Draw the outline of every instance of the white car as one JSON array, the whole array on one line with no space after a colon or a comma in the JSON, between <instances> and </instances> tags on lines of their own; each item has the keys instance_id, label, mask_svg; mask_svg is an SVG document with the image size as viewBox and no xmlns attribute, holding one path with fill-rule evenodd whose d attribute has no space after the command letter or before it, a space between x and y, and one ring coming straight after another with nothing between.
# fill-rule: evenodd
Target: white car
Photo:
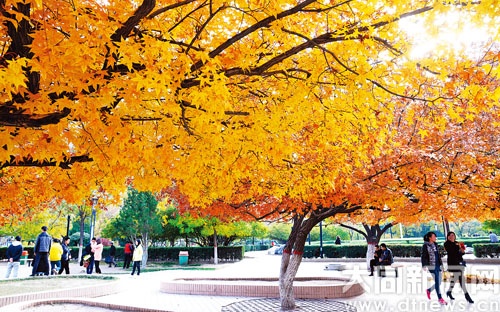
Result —
<instances>
[{"instance_id":1,"label":"white car","mask_svg":"<svg viewBox=\"0 0 500 312\"><path fill-rule=\"evenodd\" d=\"M267 253L271 255L277 254L278 255L282 255L285 244L281 244L283 245L276 245L272 247L267 250Z\"/></svg>"}]
</instances>

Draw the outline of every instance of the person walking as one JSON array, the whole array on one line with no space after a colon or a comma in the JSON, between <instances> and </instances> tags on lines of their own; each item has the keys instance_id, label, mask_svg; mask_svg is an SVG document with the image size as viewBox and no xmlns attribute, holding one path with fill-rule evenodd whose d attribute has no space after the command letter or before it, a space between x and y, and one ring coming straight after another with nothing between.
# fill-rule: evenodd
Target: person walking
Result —
<instances>
[{"instance_id":1,"label":"person walking","mask_svg":"<svg viewBox=\"0 0 500 312\"><path fill-rule=\"evenodd\" d=\"M133 245L131 241L129 241L125 244L124 251L124 260L123 269L128 269L130 266L131 261L134 248L133 250Z\"/></svg>"},{"instance_id":2,"label":"person walking","mask_svg":"<svg viewBox=\"0 0 500 312\"><path fill-rule=\"evenodd\" d=\"M450 284L449 289L446 293L447 297L451 300L455 300L452 294L453 289L457 279L464 293L466 300L470 303L474 303L469 294L466 288L466 283L464 279L465 275L464 274L463 255L465 254L465 244L459 244L456 240L456 234L453 232L449 232L447 236L446 242L444 243L444 247L447 253L447 257L448 271L450 274Z\"/></svg>"},{"instance_id":3,"label":"person walking","mask_svg":"<svg viewBox=\"0 0 500 312\"><path fill-rule=\"evenodd\" d=\"M54 238L52 244L49 254L49 258L51 266L51 275L57 275L59 270L61 266L61 260L63 252L63 249L59 240L60 239Z\"/></svg>"},{"instance_id":4,"label":"person walking","mask_svg":"<svg viewBox=\"0 0 500 312\"><path fill-rule=\"evenodd\" d=\"M40 268L44 275L48 276L50 268L49 261L49 253L51 248L52 240L51 236L47 232L48 228L46 226L42 226L42 231L37 237L34 248L34 258L32 272L31 276L35 276Z\"/></svg>"},{"instance_id":5,"label":"person walking","mask_svg":"<svg viewBox=\"0 0 500 312\"><path fill-rule=\"evenodd\" d=\"M86 272L87 274L91 274L93 273L94 263L94 256L93 247L96 243L96 239L94 236L91 241L85 248L86 255L90 256L87 261L88 261L88 265L86 268Z\"/></svg>"},{"instance_id":6,"label":"person walking","mask_svg":"<svg viewBox=\"0 0 500 312\"><path fill-rule=\"evenodd\" d=\"M112 266L116 267L117 265L115 261L116 251L116 247L115 247L113 242L109 243L111 244L109 252L110 261L109 263L109 267L113 267Z\"/></svg>"},{"instance_id":7,"label":"person walking","mask_svg":"<svg viewBox=\"0 0 500 312\"><path fill-rule=\"evenodd\" d=\"M92 251L94 255L94 259L95 271L97 274L101 274L100 263L101 259L102 261L103 246L102 242L100 238L98 238L92 246Z\"/></svg>"},{"instance_id":8,"label":"person walking","mask_svg":"<svg viewBox=\"0 0 500 312\"><path fill-rule=\"evenodd\" d=\"M378 265L379 265L379 260L382 254L382 250L380 248L378 244L376 244L375 247L374 258L370 260L369 264L370 268L370 272L369 276L373 276L374 274L374 267Z\"/></svg>"},{"instance_id":9,"label":"person walking","mask_svg":"<svg viewBox=\"0 0 500 312\"><path fill-rule=\"evenodd\" d=\"M69 266L69 262L71 258L71 255L69 247L70 238L68 236L64 236L62 241L62 245L61 246L63 250L63 253L61 259L61 265L58 274L60 275L64 270L68 276L69 273L70 274Z\"/></svg>"},{"instance_id":10,"label":"person walking","mask_svg":"<svg viewBox=\"0 0 500 312\"><path fill-rule=\"evenodd\" d=\"M424 243L422 247L421 257L421 261L422 265L424 271L429 271L434 279L434 284L426 290L427 297L430 301L431 297L431 293L435 288L438 298L439 304L443 305L447 305L447 303L442 297L440 289L440 285L442 260L438 250L437 239L437 235L433 232L428 232L424 237Z\"/></svg>"},{"instance_id":11,"label":"person walking","mask_svg":"<svg viewBox=\"0 0 500 312\"><path fill-rule=\"evenodd\" d=\"M133 269L131 275L133 276L137 268L137 274L139 277L140 273L140 268L143 254L143 250L141 241L140 239L136 239L136 244L134 250L132 259L133 261Z\"/></svg>"},{"instance_id":12,"label":"person walking","mask_svg":"<svg viewBox=\"0 0 500 312\"><path fill-rule=\"evenodd\" d=\"M23 252L23 247L21 242L21 238L20 236L16 236L14 241L12 241L6 252L6 257L8 261L8 264L6 273L5 277L7 280L10 276L11 272L13 273L13 278L17 278L20 264L20 260Z\"/></svg>"}]
</instances>

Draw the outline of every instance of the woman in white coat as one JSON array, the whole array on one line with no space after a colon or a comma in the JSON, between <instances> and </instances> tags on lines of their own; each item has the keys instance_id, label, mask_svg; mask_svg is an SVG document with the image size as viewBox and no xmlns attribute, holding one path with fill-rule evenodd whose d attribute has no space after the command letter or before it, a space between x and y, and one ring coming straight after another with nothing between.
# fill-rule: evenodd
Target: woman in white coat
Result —
<instances>
[{"instance_id":1,"label":"woman in white coat","mask_svg":"<svg viewBox=\"0 0 500 312\"><path fill-rule=\"evenodd\" d=\"M133 252L133 258L132 256L133 265L133 269L131 275L133 276L137 268L137 275L140 275L140 268L143 255L143 251L142 244L140 239L136 239L135 244L135 248Z\"/></svg>"}]
</instances>

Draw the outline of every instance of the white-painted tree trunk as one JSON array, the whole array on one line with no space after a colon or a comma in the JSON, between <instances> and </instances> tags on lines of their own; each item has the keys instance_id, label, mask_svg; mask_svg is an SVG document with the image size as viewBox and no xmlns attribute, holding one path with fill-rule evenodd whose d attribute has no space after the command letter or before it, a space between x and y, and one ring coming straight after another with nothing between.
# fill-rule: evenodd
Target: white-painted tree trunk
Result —
<instances>
[{"instance_id":1,"label":"white-painted tree trunk","mask_svg":"<svg viewBox=\"0 0 500 312\"><path fill-rule=\"evenodd\" d=\"M370 264L369 266L370 260L374 258L375 248L375 244L377 243L368 243L367 248L366 258L366 262L367 270L370 270Z\"/></svg>"},{"instance_id":2,"label":"white-painted tree trunk","mask_svg":"<svg viewBox=\"0 0 500 312\"><path fill-rule=\"evenodd\" d=\"M288 252L284 252L282 258L281 264L279 286L281 305L281 311L291 310L295 309L295 299L293 289L293 282L299 268L300 264L302 260L302 254L294 254L292 255Z\"/></svg>"}]
</instances>

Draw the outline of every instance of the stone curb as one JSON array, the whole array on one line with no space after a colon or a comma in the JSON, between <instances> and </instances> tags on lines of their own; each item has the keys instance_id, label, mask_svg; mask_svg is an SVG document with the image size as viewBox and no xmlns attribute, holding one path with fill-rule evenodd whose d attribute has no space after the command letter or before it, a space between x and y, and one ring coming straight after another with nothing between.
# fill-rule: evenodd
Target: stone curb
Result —
<instances>
[{"instance_id":1,"label":"stone curb","mask_svg":"<svg viewBox=\"0 0 500 312\"><path fill-rule=\"evenodd\" d=\"M107 309L114 311L123 311L146 312L174 312L169 310L164 310L145 308L141 308L122 305L97 302L89 300L77 298L57 298L59 299L54 299L38 300L19 303L7 306L2 309L3 312L10 312L29 311L30 308L32 308L49 304L52 305L60 305L65 304L84 305L90 307L97 307Z\"/></svg>"},{"instance_id":2,"label":"stone curb","mask_svg":"<svg viewBox=\"0 0 500 312\"><path fill-rule=\"evenodd\" d=\"M45 300L49 299L52 300L60 298L75 297L82 297L91 298L113 294L122 291L122 285L119 280L95 285L89 285L87 286L53 290L22 294L0 297L0 307L2 307L2 311L7 306L23 302L27 302L37 300ZM15 312L19 310L11 310Z\"/></svg>"}]
</instances>

